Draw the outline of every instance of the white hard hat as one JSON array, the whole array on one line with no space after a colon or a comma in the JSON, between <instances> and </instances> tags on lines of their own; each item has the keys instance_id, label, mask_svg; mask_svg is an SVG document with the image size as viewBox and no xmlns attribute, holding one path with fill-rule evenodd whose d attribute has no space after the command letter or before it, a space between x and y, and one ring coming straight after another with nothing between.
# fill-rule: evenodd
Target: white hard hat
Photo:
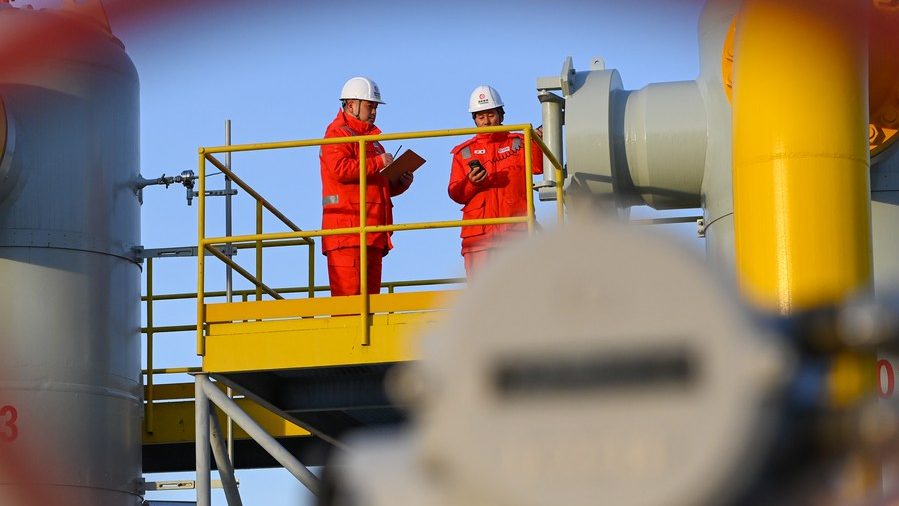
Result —
<instances>
[{"instance_id":1,"label":"white hard hat","mask_svg":"<svg viewBox=\"0 0 899 506\"><path fill-rule=\"evenodd\" d=\"M343 87L339 100L354 99L358 99L385 104L381 99L380 91L378 86L373 80L363 77L353 77L347 81Z\"/></svg>"},{"instance_id":2,"label":"white hard hat","mask_svg":"<svg viewBox=\"0 0 899 506\"><path fill-rule=\"evenodd\" d=\"M473 113L498 108L503 107L503 103L499 94L493 87L482 85L475 88L470 97L470 101L469 112Z\"/></svg>"}]
</instances>

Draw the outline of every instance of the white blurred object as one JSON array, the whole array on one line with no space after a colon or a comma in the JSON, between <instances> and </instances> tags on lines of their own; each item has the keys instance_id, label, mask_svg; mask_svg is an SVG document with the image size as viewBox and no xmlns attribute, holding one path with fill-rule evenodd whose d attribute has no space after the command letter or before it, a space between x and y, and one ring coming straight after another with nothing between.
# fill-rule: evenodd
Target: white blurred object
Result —
<instances>
[{"instance_id":1,"label":"white blurred object","mask_svg":"<svg viewBox=\"0 0 899 506\"><path fill-rule=\"evenodd\" d=\"M780 394L791 375L792 359L785 349L753 324L727 289L719 285L699 259L670 240L610 224L573 225L508 251L473 283L438 334L427 340L422 361L406 366L395 379L393 391L415 406L412 430L387 445L373 438L345 460L344 477L357 480L365 473L365 491L354 495L353 506L471 505L520 506L596 506L695 506L723 504L743 491L759 469L775 434ZM428 490L415 498L382 489ZM364 456L371 447L381 453L377 463Z\"/></svg>"}]
</instances>

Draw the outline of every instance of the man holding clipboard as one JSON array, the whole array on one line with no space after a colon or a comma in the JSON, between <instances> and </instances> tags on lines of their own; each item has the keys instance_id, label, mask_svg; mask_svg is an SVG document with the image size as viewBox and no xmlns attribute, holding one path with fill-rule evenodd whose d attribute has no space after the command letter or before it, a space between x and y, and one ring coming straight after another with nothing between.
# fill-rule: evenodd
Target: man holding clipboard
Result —
<instances>
[{"instance_id":1,"label":"man holding clipboard","mask_svg":"<svg viewBox=\"0 0 899 506\"><path fill-rule=\"evenodd\" d=\"M355 142L322 145L320 152L323 204L322 229L352 228L360 226L360 178L359 145ZM366 143L366 203L367 225L389 225L393 223L391 197L404 193L413 181L412 172L418 166L399 172L395 170L381 172L393 166L393 156L385 151L382 145L376 141ZM326 130L325 138L381 134L381 130L374 125L378 106L383 104L378 86L370 78L354 77L344 85L340 97L342 108ZM355 295L361 293L360 280L360 239L358 233L327 236L322 237L322 252L327 256L331 296ZM367 285L369 293L380 293L382 261L392 247L389 232L367 234Z\"/></svg>"},{"instance_id":2,"label":"man holding clipboard","mask_svg":"<svg viewBox=\"0 0 899 506\"><path fill-rule=\"evenodd\" d=\"M385 177L393 184L399 183L404 176L412 177L412 173L424 164L425 160L412 150L407 150L393 161L390 165L381 170L380 174Z\"/></svg>"}]
</instances>

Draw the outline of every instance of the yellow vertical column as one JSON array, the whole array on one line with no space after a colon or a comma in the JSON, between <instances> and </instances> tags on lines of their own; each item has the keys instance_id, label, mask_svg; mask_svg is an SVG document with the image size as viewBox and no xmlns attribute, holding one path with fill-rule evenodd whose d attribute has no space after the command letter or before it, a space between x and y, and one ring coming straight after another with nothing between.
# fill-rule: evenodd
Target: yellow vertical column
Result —
<instances>
[{"instance_id":1,"label":"yellow vertical column","mask_svg":"<svg viewBox=\"0 0 899 506\"><path fill-rule=\"evenodd\" d=\"M870 288L872 273L868 136L868 57L865 25L869 0L746 0L739 14L735 42L733 106L733 175L735 240L738 281L745 296L757 306L782 313L837 302L852 293Z\"/></svg>"}]
</instances>

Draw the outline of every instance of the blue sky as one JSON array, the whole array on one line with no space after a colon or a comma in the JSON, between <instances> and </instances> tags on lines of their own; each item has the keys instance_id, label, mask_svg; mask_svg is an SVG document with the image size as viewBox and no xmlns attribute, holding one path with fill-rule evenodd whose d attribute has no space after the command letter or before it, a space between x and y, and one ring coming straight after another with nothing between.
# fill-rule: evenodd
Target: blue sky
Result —
<instances>
[{"instance_id":1,"label":"blue sky","mask_svg":"<svg viewBox=\"0 0 899 506\"><path fill-rule=\"evenodd\" d=\"M695 79L698 72L697 27L701 2L646 0L642 2L559 0L553 2L456 0L451 2L381 1L317 2L270 0L252 2L156 0L157 16L111 18L112 27L134 62L141 80L141 172L145 179L197 169L197 147L224 145L225 120L231 119L233 144L320 138L338 110L340 88L348 78L361 74L377 81L387 104L379 109L377 125L386 133L471 127L467 99L474 86L488 83L499 91L506 105L506 124L541 123L534 82L539 77L559 75L564 58L571 55L576 69L586 70L594 57L604 57L607 67L619 69L625 89L638 89L649 83ZM234 156L233 168L304 229L320 228L320 188L317 149ZM452 147L465 138L443 138L429 141L402 141L404 148L413 148L427 160L408 193L394 199L396 223L460 219L459 207L446 196ZM395 247L384 263L385 281L463 276L457 229L426 233L396 233ZM197 206L188 207L182 187L144 189L142 236L145 248L195 245L197 235ZM238 471L244 505L305 504L310 497L284 470ZM196 259L157 264L156 291L194 292ZM157 368L199 364L191 339L165 342L156 364ZM303 284L295 257L267 263L266 276L284 275L287 283ZM158 323L188 323L195 314L191 305L160 313ZM252 233L252 221L236 202L234 233ZM222 233L222 203L210 202L210 232ZM192 492L149 495L157 499L193 500ZM317 255L318 283L327 284L324 256ZM538 203L538 214L552 221L554 203ZM209 188L222 188L220 175L209 179ZM216 491L213 504L225 505L224 495ZM392 153L401 142L385 143ZM29 2L52 6L59 1Z\"/></svg>"},{"instance_id":2,"label":"blue sky","mask_svg":"<svg viewBox=\"0 0 899 506\"><path fill-rule=\"evenodd\" d=\"M380 85L386 105L379 109L378 126L386 133L473 126L466 105L472 88L488 83L498 89L506 104L506 124L542 122L534 86L537 77L559 75L564 58L572 55L576 68L587 69L592 58L600 56L621 73L626 89L637 89L650 82L694 79L698 71L697 35L698 7L671 2L643 2L638 9L623 3L562 0L549 6L531 2L340 2L318 5L280 0L261 2L227 2L213 16L198 8L159 24L120 34L141 76L142 175L147 178L196 168L196 147L224 144L224 120L232 119L232 142L240 143L319 138L337 112L339 90L347 79L358 74L370 77ZM263 162L235 154L235 170L261 171L259 187L278 206L288 211L304 229L318 228L320 221L317 150L266 154ZM446 197L451 148L465 138L446 138L433 141L404 142L430 161L416 173L416 181L409 193L395 199L396 222L459 218L459 207ZM455 276L463 273L455 231L447 231L426 242L395 234L396 249L385 259L385 279ZM146 190L143 237L148 248L155 242L195 242L194 208L187 208L181 191ZM157 221L181 224L156 232ZM386 145L393 152L400 142Z\"/></svg>"}]
</instances>

